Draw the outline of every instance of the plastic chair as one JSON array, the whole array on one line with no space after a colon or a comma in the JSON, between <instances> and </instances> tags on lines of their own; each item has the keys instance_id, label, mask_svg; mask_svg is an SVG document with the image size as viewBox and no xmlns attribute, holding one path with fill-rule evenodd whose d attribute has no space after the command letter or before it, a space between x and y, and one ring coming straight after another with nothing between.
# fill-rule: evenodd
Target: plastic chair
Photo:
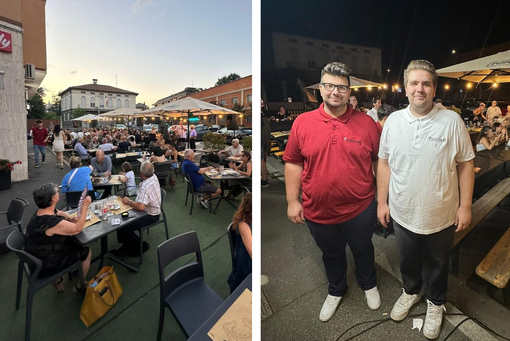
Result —
<instances>
[{"instance_id":1,"label":"plastic chair","mask_svg":"<svg viewBox=\"0 0 510 341\"><path fill-rule=\"evenodd\" d=\"M169 236L167 220L163 205L166 196L166 192L164 189L160 189L161 191L161 204L160 206L162 214L160 214L160 219L156 222L152 223L152 224L141 227L138 231L139 231L140 245L140 254L139 265L143 264L142 263L143 251L143 232L156 225L163 223L165 228L166 236L167 241L169 238Z\"/></svg>"},{"instance_id":2,"label":"plastic chair","mask_svg":"<svg viewBox=\"0 0 510 341\"><path fill-rule=\"evenodd\" d=\"M13 231L7 239L6 244L8 248L14 252L19 259L17 287L16 302L16 311L20 306L23 275L24 271L28 280L28 284L26 306L25 340L28 341L30 338L31 322L33 303L34 298L36 293L46 286L67 273L78 270L81 288L85 288L82 266L82 262L79 261L62 271L53 275L39 278L38 276L42 268L42 261L36 257L23 250L25 246L25 235L19 231Z\"/></svg>"},{"instance_id":3,"label":"plastic chair","mask_svg":"<svg viewBox=\"0 0 510 341\"><path fill-rule=\"evenodd\" d=\"M165 313L165 308L169 309L188 339L216 310L223 303L223 299L212 289L205 283L204 276L202 258L197 234L193 231L174 237L158 246L158 260L160 284L160 314L157 340L161 340L162 336ZM195 254L196 260L186 264L173 271L170 275L166 276L164 271L167 266L180 257L185 256L191 254Z\"/></svg>"},{"instance_id":4,"label":"plastic chair","mask_svg":"<svg viewBox=\"0 0 510 341\"><path fill-rule=\"evenodd\" d=\"M194 202L195 196L198 194L207 194L210 192L203 192L195 191L190 176L187 174L185 174L185 180L187 187L187 191L185 205L187 205L189 194L191 194L191 200L190 215L192 215L192 213ZM220 196L217 196L217 197L209 199L209 206L210 214L212 211L212 200L215 200L220 198Z\"/></svg>"},{"instance_id":5,"label":"plastic chair","mask_svg":"<svg viewBox=\"0 0 510 341\"><path fill-rule=\"evenodd\" d=\"M67 210L75 208L77 208L79 203L80 198L83 191L71 191L65 193L66 197ZM92 190L88 190L88 194L87 195L91 197L92 201L96 200L95 199L95 192Z\"/></svg>"},{"instance_id":6,"label":"plastic chair","mask_svg":"<svg viewBox=\"0 0 510 341\"><path fill-rule=\"evenodd\" d=\"M227 228L227 233L230 247L232 264L232 268L235 268L235 248L236 236L236 232L232 227L233 222L232 224L231 222Z\"/></svg>"},{"instance_id":7,"label":"plastic chair","mask_svg":"<svg viewBox=\"0 0 510 341\"><path fill-rule=\"evenodd\" d=\"M13 198L6 212L1 212L0 215L5 215L8 225L0 227L0 244L4 244L7 238L11 232L16 230L16 226L21 233L22 231L21 222L25 208L29 205L28 201L22 198Z\"/></svg>"},{"instance_id":8,"label":"plastic chair","mask_svg":"<svg viewBox=\"0 0 510 341\"><path fill-rule=\"evenodd\" d=\"M164 162L158 162L154 163L154 174L157 176L158 180L163 181L163 185L167 181L165 180L169 178L170 165L170 161L166 161Z\"/></svg>"}]
</instances>

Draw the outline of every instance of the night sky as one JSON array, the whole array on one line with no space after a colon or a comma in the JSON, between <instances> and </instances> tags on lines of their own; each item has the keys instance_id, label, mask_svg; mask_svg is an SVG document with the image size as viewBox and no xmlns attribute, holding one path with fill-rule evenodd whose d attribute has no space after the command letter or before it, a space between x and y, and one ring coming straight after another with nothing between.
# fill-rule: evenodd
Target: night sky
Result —
<instances>
[{"instance_id":1,"label":"night sky","mask_svg":"<svg viewBox=\"0 0 510 341\"><path fill-rule=\"evenodd\" d=\"M484 1L398 1L394 0L372 1L344 1L262 0L261 15L262 41L262 50L266 47L264 38L274 31L354 44L382 48L383 79L387 79L388 83L403 79L401 72L412 59L428 59L438 68L448 66L442 62L447 58L452 56L452 49L456 50L458 54L510 41L510 0ZM386 71L387 67L391 70L388 78Z\"/></svg>"}]
</instances>

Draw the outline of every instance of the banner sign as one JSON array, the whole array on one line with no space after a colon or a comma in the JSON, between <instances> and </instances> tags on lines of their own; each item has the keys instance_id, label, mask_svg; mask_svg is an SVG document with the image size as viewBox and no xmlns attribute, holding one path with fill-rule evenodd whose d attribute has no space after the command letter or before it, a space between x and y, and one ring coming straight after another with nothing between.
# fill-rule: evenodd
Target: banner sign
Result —
<instances>
[{"instance_id":1,"label":"banner sign","mask_svg":"<svg viewBox=\"0 0 510 341\"><path fill-rule=\"evenodd\" d=\"M0 51L5 52L12 53L12 36L10 33L6 32L0 30Z\"/></svg>"}]
</instances>

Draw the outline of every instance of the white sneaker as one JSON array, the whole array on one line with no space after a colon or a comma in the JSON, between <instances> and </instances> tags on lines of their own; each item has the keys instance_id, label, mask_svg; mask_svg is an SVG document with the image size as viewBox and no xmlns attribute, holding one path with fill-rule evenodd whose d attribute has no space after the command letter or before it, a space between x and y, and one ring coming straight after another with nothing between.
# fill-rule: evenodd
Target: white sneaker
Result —
<instances>
[{"instance_id":1,"label":"white sneaker","mask_svg":"<svg viewBox=\"0 0 510 341\"><path fill-rule=\"evenodd\" d=\"M373 288L365 291L365 295L367 302L368 305L371 310L375 310L379 309L381 305L381 301L379 292L377 286Z\"/></svg>"},{"instance_id":2,"label":"white sneaker","mask_svg":"<svg viewBox=\"0 0 510 341\"><path fill-rule=\"evenodd\" d=\"M196 200L197 204L201 205L199 204L201 204L202 195L197 195L195 196Z\"/></svg>"},{"instance_id":3,"label":"white sneaker","mask_svg":"<svg viewBox=\"0 0 510 341\"><path fill-rule=\"evenodd\" d=\"M321 309L319 318L321 322L326 322L330 320L334 314L340 302L342 297L340 296L333 296L328 294L328 295Z\"/></svg>"},{"instance_id":4,"label":"white sneaker","mask_svg":"<svg viewBox=\"0 0 510 341\"><path fill-rule=\"evenodd\" d=\"M394 306L389 316L395 321L400 321L406 318L408 314L411 307L418 302L420 298L419 294L410 295L406 293L403 288L403 293L397 301Z\"/></svg>"},{"instance_id":5,"label":"white sneaker","mask_svg":"<svg viewBox=\"0 0 510 341\"><path fill-rule=\"evenodd\" d=\"M201 198L200 203L204 208L208 208L209 207L208 204L208 200L202 199Z\"/></svg>"},{"instance_id":6,"label":"white sneaker","mask_svg":"<svg viewBox=\"0 0 510 341\"><path fill-rule=\"evenodd\" d=\"M443 311L446 311L444 305L437 306L428 300L427 301L427 311L424 324L423 331L424 336L428 339L436 339L439 335L441 331L441 327L443 315Z\"/></svg>"}]
</instances>

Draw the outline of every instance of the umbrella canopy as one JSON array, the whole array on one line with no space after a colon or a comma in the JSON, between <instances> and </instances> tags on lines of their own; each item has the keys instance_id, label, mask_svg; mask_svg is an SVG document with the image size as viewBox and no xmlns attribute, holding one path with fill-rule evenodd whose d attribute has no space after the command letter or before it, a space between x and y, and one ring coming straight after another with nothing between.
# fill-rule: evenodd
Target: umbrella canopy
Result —
<instances>
[{"instance_id":1,"label":"umbrella canopy","mask_svg":"<svg viewBox=\"0 0 510 341\"><path fill-rule=\"evenodd\" d=\"M193 116L216 114L241 114L241 113L219 106L189 97L188 97L146 110L143 112L156 113L162 116L173 117L184 117L189 118ZM187 123L189 132L190 122L188 118ZM189 133L188 135L188 144L189 142Z\"/></svg>"},{"instance_id":2,"label":"umbrella canopy","mask_svg":"<svg viewBox=\"0 0 510 341\"><path fill-rule=\"evenodd\" d=\"M379 87L383 87L383 84L378 83L359 78L352 76L350 76L350 88L353 89L358 88ZM305 88L310 89L318 90L319 88L319 83L312 85L311 85Z\"/></svg>"},{"instance_id":3,"label":"umbrella canopy","mask_svg":"<svg viewBox=\"0 0 510 341\"><path fill-rule=\"evenodd\" d=\"M457 64L437 70L439 76L478 83L501 83L510 82L510 50L492 55Z\"/></svg>"},{"instance_id":4,"label":"umbrella canopy","mask_svg":"<svg viewBox=\"0 0 510 341\"><path fill-rule=\"evenodd\" d=\"M87 114L85 115L71 120L74 121L83 121L100 120L101 118L101 117L97 115L89 114Z\"/></svg>"},{"instance_id":5,"label":"umbrella canopy","mask_svg":"<svg viewBox=\"0 0 510 341\"><path fill-rule=\"evenodd\" d=\"M241 114L241 113L219 106L206 102L189 97L187 97L182 99L159 106L149 109L148 109L143 112L156 113L161 115L173 117L178 117L183 115L181 114L191 115L189 114L196 115L223 114Z\"/></svg>"},{"instance_id":6,"label":"umbrella canopy","mask_svg":"<svg viewBox=\"0 0 510 341\"><path fill-rule=\"evenodd\" d=\"M146 112L139 109L127 107L123 107L125 108L122 108L107 112L99 115L99 116L104 117L118 117L116 118L125 117L158 117L160 116L150 113L146 113Z\"/></svg>"}]
</instances>

